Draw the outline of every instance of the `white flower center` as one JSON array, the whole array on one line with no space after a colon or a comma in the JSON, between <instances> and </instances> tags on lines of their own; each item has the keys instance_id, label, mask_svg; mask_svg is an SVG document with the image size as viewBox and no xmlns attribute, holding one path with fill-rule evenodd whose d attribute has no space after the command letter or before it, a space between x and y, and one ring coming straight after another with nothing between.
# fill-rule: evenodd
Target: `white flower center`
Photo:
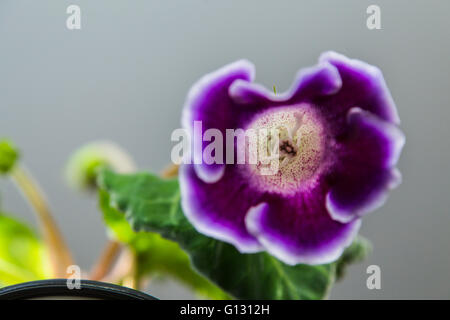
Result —
<instances>
[{"instance_id":1,"label":"white flower center","mask_svg":"<svg viewBox=\"0 0 450 320\"><path fill-rule=\"evenodd\" d=\"M259 116L251 122L247 129L252 129L258 132L267 132L264 139L260 133L256 149L249 148L250 152L257 152L256 163L248 163L244 171L254 183L257 188L263 191L286 194L296 193L304 187L308 187L323 167L325 138L324 128L321 119L307 103L293 106L271 109Z\"/></svg>"}]
</instances>

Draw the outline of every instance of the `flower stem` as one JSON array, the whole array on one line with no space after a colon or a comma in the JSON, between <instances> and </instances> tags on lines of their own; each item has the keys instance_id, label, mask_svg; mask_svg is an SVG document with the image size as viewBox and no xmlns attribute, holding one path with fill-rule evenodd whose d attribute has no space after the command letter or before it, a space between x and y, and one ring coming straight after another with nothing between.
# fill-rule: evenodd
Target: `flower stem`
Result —
<instances>
[{"instance_id":1,"label":"flower stem","mask_svg":"<svg viewBox=\"0 0 450 320\"><path fill-rule=\"evenodd\" d=\"M67 275L66 271L68 266L73 265L71 254L53 218L48 204L42 192L37 183L31 175L24 167L16 166L11 172L11 176L16 185L26 199L34 210L38 218L43 234L44 238L49 250L51 264L54 277L65 278Z\"/></svg>"},{"instance_id":2,"label":"flower stem","mask_svg":"<svg viewBox=\"0 0 450 320\"><path fill-rule=\"evenodd\" d=\"M140 282L139 277L137 273L137 258L136 254L133 250L129 250L129 254L130 268L129 273L123 278L123 282L122 285L136 290L140 290Z\"/></svg>"},{"instance_id":3,"label":"flower stem","mask_svg":"<svg viewBox=\"0 0 450 320\"><path fill-rule=\"evenodd\" d=\"M117 256L122 248L121 244L115 240L109 240L102 254L96 264L92 270L89 278L93 280L99 280L105 277L111 269L113 264L115 261Z\"/></svg>"},{"instance_id":4,"label":"flower stem","mask_svg":"<svg viewBox=\"0 0 450 320\"><path fill-rule=\"evenodd\" d=\"M99 280L105 282L118 283L124 279L124 278L130 274L130 270L132 270L132 259L130 251L127 247L124 247L115 263L107 274Z\"/></svg>"},{"instance_id":5,"label":"flower stem","mask_svg":"<svg viewBox=\"0 0 450 320\"><path fill-rule=\"evenodd\" d=\"M166 178L172 178L177 176L178 175L179 165L172 164L167 167L161 172L161 177Z\"/></svg>"}]
</instances>

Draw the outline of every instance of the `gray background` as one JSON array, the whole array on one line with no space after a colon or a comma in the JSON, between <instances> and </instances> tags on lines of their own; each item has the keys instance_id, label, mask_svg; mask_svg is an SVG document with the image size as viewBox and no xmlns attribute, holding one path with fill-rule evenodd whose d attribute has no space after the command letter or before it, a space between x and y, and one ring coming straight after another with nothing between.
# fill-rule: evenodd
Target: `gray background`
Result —
<instances>
[{"instance_id":1,"label":"gray background","mask_svg":"<svg viewBox=\"0 0 450 320\"><path fill-rule=\"evenodd\" d=\"M407 142L399 164L404 180L383 208L365 218L361 233L373 241L374 251L368 260L352 268L344 281L334 287L331 298L450 298L450 224L449 205L450 169L449 128L447 124L450 118L449 90L450 84L449 1L242 1L195 0L187 1L74 1L48 0L35 1L1 0L0 5L0 135L12 138L22 149L25 163L34 173L48 194L58 222L63 230L79 265L88 268L107 240L94 198L75 193L66 186L62 177L62 170L70 153L84 143L101 138L112 139L130 151L141 168L159 171L170 161L170 133L179 126L181 108L190 85L202 75L234 60L245 57L254 62L257 69L257 81L269 87L275 84L280 92L288 88L298 68L314 64L322 51L331 49L376 64L382 69L398 108ZM9 182L1 181L3 207L34 223L33 215ZM187 290L169 282L150 285L151 293L162 298L190 298ZM77 3L82 9L82 31L66 30L66 6ZM382 12L382 30L369 31L366 27L366 7L374 3L380 5ZM366 267L371 264L380 265L382 273L382 290L366 289Z\"/></svg>"}]
</instances>

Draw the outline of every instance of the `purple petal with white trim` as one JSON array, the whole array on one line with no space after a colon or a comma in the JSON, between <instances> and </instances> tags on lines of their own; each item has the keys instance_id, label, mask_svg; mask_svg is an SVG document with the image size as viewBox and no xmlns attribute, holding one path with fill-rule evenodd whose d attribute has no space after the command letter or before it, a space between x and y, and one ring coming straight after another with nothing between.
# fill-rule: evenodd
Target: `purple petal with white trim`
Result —
<instances>
[{"instance_id":1,"label":"purple petal with white trim","mask_svg":"<svg viewBox=\"0 0 450 320\"><path fill-rule=\"evenodd\" d=\"M222 178L217 182L213 184L208 184L198 178L191 165L182 165L179 172L180 178L180 185L182 197L182 207L185 215L188 219L199 232L217 239L233 244L239 251L247 253L261 251L262 247L256 238L247 231L245 224L245 216L249 208L254 204L257 199L251 189L248 188L245 181L235 174L233 168L227 168Z\"/></svg>"},{"instance_id":2,"label":"purple petal with white trim","mask_svg":"<svg viewBox=\"0 0 450 320\"><path fill-rule=\"evenodd\" d=\"M330 51L322 54L319 59L319 63L330 63L338 69L342 82L342 87L336 94L326 99L319 99L314 102L324 110L324 113L334 120L340 116L344 120L348 110L353 107L357 107L369 111L382 119L398 125L400 121L395 104L387 87L381 71L376 67L356 59L350 59L340 54ZM341 123L337 123L334 125L341 125Z\"/></svg>"},{"instance_id":3,"label":"purple petal with white trim","mask_svg":"<svg viewBox=\"0 0 450 320\"><path fill-rule=\"evenodd\" d=\"M341 223L330 218L325 205L325 191L319 187L309 192L305 192L289 198L271 197L258 205L251 208L248 213L246 219L247 228L259 241L269 253L288 264L294 265L299 263L312 264L322 264L331 262L337 259L346 247L351 244L358 231L360 224L360 220L356 220L349 223Z\"/></svg>"},{"instance_id":4,"label":"purple petal with white trim","mask_svg":"<svg viewBox=\"0 0 450 320\"><path fill-rule=\"evenodd\" d=\"M327 207L332 217L341 222L348 222L372 211L383 205L387 197L388 192L399 184L401 179L400 173L394 168L398 160L405 141L403 133L394 125L381 119L370 113L357 108L352 108L349 112L347 119L348 125L348 131L345 137L337 144L337 164L334 170L332 187L327 196Z\"/></svg>"},{"instance_id":5,"label":"purple petal with white trim","mask_svg":"<svg viewBox=\"0 0 450 320\"><path fill-rule=\"evenodd\" d=\"M240 60L224 67L201 78L190 90L183 109L182 126L190 132L192 138L194 138L194 121L201 121L200 139L202 138L205 131L211 128L217 129L224 132L226 128L232 127L236 111L233 102L228 94L229 86L235 81L239 79L247 81L252 81L254 77L254 66L248 60ZM218 181L223 176L224 164L208 164L201 160L202 163L194 164L196 172L201 179L206 182L211 183ZM201 145L200 148L193 148L192 159L203 159L203 151L209 143L200 141Z\"/></svg>"},{"instance_id":6,"label":"purple petal with white trim","mask_svg":"<svg viewBox=\"0 0 450 320\"><path fill-rule=\"evenodd\" d=\"M337 68L329 63L325 62L313 67L302 69L297 73L293 84L289 90L283 93L276 94L262 86L258 84L246 81L238 80L233 83L230 88L229 93L231 97L236 103L259 107L259 109L266 108L270 106L276 106L294 104L310 100L316 97L326 96L334 94L340 90L342 82Z\"/></svg>"}]
</instances>

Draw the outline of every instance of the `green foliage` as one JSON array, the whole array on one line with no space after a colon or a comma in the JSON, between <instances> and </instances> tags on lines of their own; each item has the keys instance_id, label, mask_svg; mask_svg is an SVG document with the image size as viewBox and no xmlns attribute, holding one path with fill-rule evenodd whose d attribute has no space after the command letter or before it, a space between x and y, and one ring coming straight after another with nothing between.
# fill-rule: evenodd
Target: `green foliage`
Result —
<instances>
[{"instance_id":1,"label":"green foliage","mask_svg":"<svg viewBox=\"0 0 450 320\"><path fill-rule=\"evenodd\" d=\"M99 197L105 223L109 228L113 236L119 241L129 246L135 253L137 257L137 267L138 277L161 275L164 276L171 276L188 286L199 295L214 299L227 299L230 297L216 286L192 269L188 256L175 242L162 238L159 234L151 232L134 232L122 213L110 206L109 194L107 192L100 190Z\"/></svg>"},{"instance_id":2,"label":"green foliage","mask_svg":"<svg viewBox=\"0 0 450 320\"><path fill-rule=\"evenodd\" d=\"M0 213L0 286L4 286L29 281L47 278L49 267L46 263L46 252L44 246L39 239L28 226L12 217ZM7 140L0 140L0 175L9 173L14 167L19 158L19 153L15 145L11 142Z\"/></svg>"},{"instance_id":3,"label":"green foliage","mask_svg":"<svg viewBox=\"0 0 450 320\"><path fill-rule=\"evenodd\" d=\"M19 157L19 153L13 143L7 140L0 140L0 175L8 173L14 166Z\"/></svg>"},{"instance_id":4,"label":"green foliage","mask_svg":"<svg viewBox=\"0 0 450 320\"><path fill-rule=\"evenodd\" d=\"M29 227L15 219L6 215L0 214L0 283L3 285L10 285L23 282L48 278L47 272L49 267L46 263L46 252L42 243Z\"/></svg>"},{"instance_id":5,"label":"green foliage","mask_svg":"<svg viewBox=\"0 0 450 320\"><path fill-rule=\"evenodd\" d=\"M334 281L336 264L332 264L316 266L304 265L289 266L266 253L246 254L241 254L231 245L205 236L197 232L185 217L181 209L179 188L177 180L164 180L150 174L144 173L129 175L116 174L108 170L104 170L100 173L98 182L102 192L102 199L107 202L108 206L124 213L127 220L135 231L139 232L146 231L159 233L162 237L177 242L189 255L194 268L232 296L239 299L322 299L326 297L330 287Z\"/></svg>"},{"instance_id":6,"label":"green foliage","mask_svg":"<svg viewBox=\"0 0 450 320\"><path fill-rule=\"evenodd\" d=\"M348 266L362 261L368 256L372 249L370 242L366 239L360 236L358 236L354 241L344 252L338 260L336 264L336 276L337 280L342 279L345 275Z\"/></svg>"}]
</instances>

